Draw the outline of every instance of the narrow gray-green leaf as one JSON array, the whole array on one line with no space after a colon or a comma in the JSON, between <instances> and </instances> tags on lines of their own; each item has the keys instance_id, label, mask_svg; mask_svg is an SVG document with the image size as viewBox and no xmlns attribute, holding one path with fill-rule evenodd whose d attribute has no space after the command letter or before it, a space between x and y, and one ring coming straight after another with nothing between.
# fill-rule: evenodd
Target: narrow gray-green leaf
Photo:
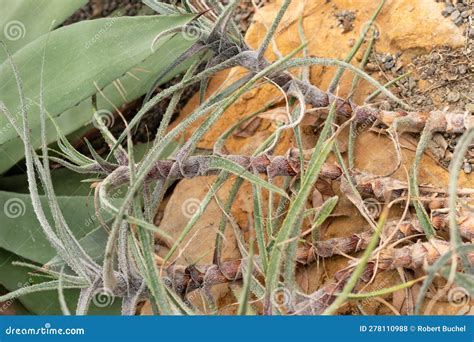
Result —
<instances>
[{"instance_id":1,"label":"narrow gray-green leaf","mask_svg":"<svg viewBox=\"0 0 474 342\"><path fill-rule=\"evenodd\" d=\"M313 242L317 240L317 238L319 235L319 229L317 229L329 216L332 212L338 201L338 196L333 196L326 200L321 207L316 215L316 216L312 224L312 232Z\"/></svg>"},{"instance_id":2,"label":"narrow gray-green leaf","mask_svg":"<svg viewBox=\"0 0 474 342\"><path fill-rule=\"evenodd\" d=\"M217 156L213 156L211 162L210 168L220 170L226 171L234 174L240 177L245 179L253 184L255 184L281 195L281 196L288 197L288 196L284 190L264 180L250 172L246 170L241 166L227 159Z\"/></svg>"}]
</instances>

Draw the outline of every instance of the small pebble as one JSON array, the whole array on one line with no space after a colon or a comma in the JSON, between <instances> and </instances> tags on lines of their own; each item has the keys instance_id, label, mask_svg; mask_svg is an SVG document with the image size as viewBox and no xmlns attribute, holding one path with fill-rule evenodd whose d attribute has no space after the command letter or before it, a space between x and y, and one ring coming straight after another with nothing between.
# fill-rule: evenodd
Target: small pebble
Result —
<instances>
[{"instance_id":1,"label":"small pebble","mask_svg":"<svg viewBox=\"0 0 474 342\"><path fill-rule=\"evenodd\" d=\"M455 9L454 8L454 7L449 5L447 6L446 7L444 11L447 15L445 16L447 16L453 13Z\"/></svg>"},{"instance_id":2,"label":"small pebble","mask_svg":"<svg viewBox=\"0 0 474 342\"><path fill-rule=\"evenodd\" d=\"M397 60L396 64L395 62L394 70L392 71L397 72L402 69L403 65L403 62L399 60Z\"/></svg>"},{"instance_id":3,"label":"small pebble","mask_svg":"<svg viewBox=\"0 0 474 342\"><path fill-rule=\"evenodd\" d=\"M459 101L460 97L460 94L456 92L450 92L447 97L447 100L452 103Z\"/></svg>"},{"instance_id":4,"label":"small pebble","mask_svg":"<svg viewBox=\"0 0 474 342\"><path fill-rule=\"evenodd\" d=\"M436 53L430 56L431 60L431 61L436 62L438 62L441 58L442 57L438 54Z\"/></svg>"},{"instance_id":5,"label":"small pebble","mask_svg":"<svg viewBox=\"0 0 474 342\"><path fill-rule=\"evenodd\" d=\"M474 28L470 28L468 34L469 38L470 38L474 39Z\"/></svg>"},{"instance_id":6,"label":"small pebble","mask_svg":"<svg viewBox=\"0 0 474 342\"><path fill-rule=\"evenodd\" d=\"M470 174L472 171L472 165L468 163L465 163L463 167L463 170L465 174Z\"/></svg>"},{"instance_id":7,"label":"small pebble","mask_svg":"<svg viewBox=\"0 0 474 342\"><path fill-rule=\"evenodd\" d=\"M454 19L454 23L457 27L458 26L462 25L464 21L462 17L459 16L455 21Z\"/></svg>"},{"instance_id":8,"label":"small pebble","mask_svg":"<svg viewBox=\"0 0 474 342\"><path fill-rule=\"evenodd\" d=\"M388 70L389 69L393 68L395 65L395 60L391 59L393 60L388 61L384 63L384 68Z\"/></svg>"},{"instance_id":9,"label":"small pebble","mask_svg":"<svg viewBox=\"0 0 474 342\"><path fill-rule=\"evenodd\" d=\"M456 10L451 14L450 19L453 21L455 21L460 17L461 13L459 10Z\"/></svg>"},{"instance_id":10,"label":"small pebble","mask_svg":"<svg viewBox=\"0 0 474 342\"><path fill-rule=\"evenodd\" d=\"M465 64L461 64L460 66L459 64L458 71L459 73L463 75L467 73L467 66Z\"/></svg>"},{"instance_id":11,"label":"small pebble","mask_svg":"<svg viewBox=\"0 0 474 342\"><path fill-rule=\"evenodd\" d=\"M465 105L465 110L469 113L474 114L474 103L469 103Z\"/></svg>"},{"instance_id":12,"label":"small pebble","mask_svg":"<svg viewBox=\"0 0 474 342\"><path fill-rule=\"evenodd\" d=\"M458 77L457 73L449 73L449 72L442 76L446 79L446 80L451 81L457 80L458 78Z\"/></svg>"},{"instance_id":13,"label":"small pebble","mask_svg":"<svg viewBox=\"0 0 474 342\"><path fill-rule=\"evenodd\" d=\"M365 67L365 70L369 72L373 72L378 70L378 68L376 64L372 63L367 63Z\"/></svg>"},{"instance_id":14,"label":"small pebble","mask_svg":"<svg viewBox=\"0 0 474 342\"><path fill-rule=\"evenodd\" d=\"M426 75L428 76L432 76L434 75L436 71L435 67L431 66L427 69L426 70Z\"/></svg>"}]
</instances>

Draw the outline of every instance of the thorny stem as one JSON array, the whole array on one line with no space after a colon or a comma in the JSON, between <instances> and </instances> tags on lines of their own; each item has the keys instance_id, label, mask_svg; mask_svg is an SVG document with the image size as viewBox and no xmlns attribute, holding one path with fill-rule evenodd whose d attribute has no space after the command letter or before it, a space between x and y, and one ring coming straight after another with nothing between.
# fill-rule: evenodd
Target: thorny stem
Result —
<instances>
[{"instance_id":1,"label":"thorny stem","mask_svg":"<svg viewBox=\"0 0 474 342\"><path fill-rule=\"evenodd\" d=\"M426 265L432 265L449 251L449 243L444 241L434 239L430 242L418 242L414 244L400 248L389 248L383 251L377 261L370 261L365 268L360 278L361 281L368 282L373 277L375 270L380 271L392 270L400 267L412 269L418 269ZM311 294L308 299L295 304L295 313L305 315L316 315L320 314L330 306L335 300L338 294L342 290L352 274L353 270L351 267L338 272L334 276L335 282L329 284ZM467 256L472 265L474 262L474 251L470 251Z\"/></svg>"},{"instance_id":2,"label":"thorny stem","mask_svg":"<svg viewBox=\"0 0 474 342\"><path fill-rule=\"evenodd\" d=\"M290 149L285 156L281 155L274 156L265 154L255 156L233 155L222 155L218 157L211 155L203 155L191 156L181 163L180 167L176 167L177 160L159 160L154 163L153 167L146 177L145 182L149 182L157 180L176 180L217 174L221 171L215 162L216 158L223 158L237 164L246 170L267 175L271 178L281 176L299 176L301 167L299 152L295 149ZM381 201L400 199L408 192L409 183L389 177L376 177L372 174L356 170L348 170L358 191ZM129 169L125 166L118 166L105 180L101 186L101 191L105 192L107 188L117 187L129 183ZM339 180L342 175L341 167L337 164L325 163L320 171L320 177L334 181ZM420 185L420 196L435 197L435 194L446 193L446 190L427 185ZM88 169L88 173L99 173L106 174L111 170L106 170L97 162ZM466 195L472 193L472 189L464 189L458 193ZM58 162L63 163L67 168L72 166L57 159Z\"/></svg>"},{"instance_id":3,"label":"thorny stem","mask_svg":"<svg viewBox=\"0 0 474 342\"><path fill-rule=\"evenodd\" d=\"M168 268L168 285L173 287L176 292L183 297L187 294L204 286L209 286L241 280L242 276L241 268L245 266L245 260L233 260L222 262L218 265L203 265L183 267L173 265ZM416 269L424 266L425 261L431 266L439 257L449 251L449 243L437 239L430 243L419 242L399 248L387 248L381 252L378 267L381 271L393 269L400 267ZM354 234L347 237L330 239L301 246L297 250L297 264L303 266L311 264L319 258L323 258L354 253L364 250L368 245L374 233L368 231L358 234ZM383 232L382 237L391 236L391 241L395 242L400 239L422 234L422 230L417 221L405 221L399 225L397 221L389 222ZM336 287L332 284L317 291L309 297L316 298L322 298L323 294L336 299L335 293L341 291L345 284L338 283ZM362 279L369 280L374 269L374 262L370 261L364 270ZM336 274L336 280L347 280L351 273L345 270ZM316 314L320 314L332 302L326 301L324 307L320 307ZM474 265L474 251L468 255L470 263ZM391 234L398 227L396 234Z\"/></svg>"}]
</instances>

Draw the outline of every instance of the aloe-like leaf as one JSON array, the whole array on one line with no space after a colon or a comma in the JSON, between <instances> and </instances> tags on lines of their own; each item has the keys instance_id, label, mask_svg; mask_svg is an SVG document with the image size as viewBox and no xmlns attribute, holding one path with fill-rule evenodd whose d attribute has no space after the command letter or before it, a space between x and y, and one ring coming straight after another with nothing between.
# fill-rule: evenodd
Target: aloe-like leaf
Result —
<instances>
[{"instance_id":1,"label":"aloe-like leaf","mask_svg":"<svg viewBox=\"0 0 474 342\"><path fill-rule=\"evenodd\" d=\"M93 194L93 189L90 188L90 183L81 182L91 177L88 175L80 174L65 168L61 168L51 171L52 176L52 180L56 195L63 196L88 196ZM29 193L26 174L22 174L18 175L4 177L0 177L0 190L2 191L20 193L25 194Z\"/></svg>"},{"instance_id":2,"label":"aloe-like leaf","mask_svg":"<svg viewBox=\"0 0 474 342\"><path fill-rule=\"evenodd\" d=\"M107 241L108 235L107 231L102 227L95 227L95 228L78 240L80 244L91 259L100 264L104 257L104 249ZM48 265L61 266L65 263L63 261L58 255L47 262Z\"/></svg>"},{"instance_id":3,"label":"aloe-like leaf","mask_svg":"<svg viewBox=\"0 0 474 342\"><path fill-rule=\"evenodd\" d=\"M18 0L14 1L8 0L0 0L0 7L2 10L0 16L0 40L6 42L9 50L13 53L53 28L57 27L77 10L86 4L88 0Z\"/></svg>"},{"instance_id":4,"label":"aloe-like leaf","mask_svg":"<svg viewBox=\"0 0 474 342\"><path fill-rule=\"evenodd\" d=\"M179 35L163 42L152 51L151 44L155 35L160 32L187 22L192 15L181 16L108 18L82 22L56 30L49 34L49 39L44 70L44 88L45 107L51 117L53 117L63 133L67 135L91 122L93 112L89 98L97 92L97 88L105 88L104 93L115 106L119 106L144 94L152 82L155 73L170 64L180 52L192 43ZM32 132L32 142L39 148L39 82L42 52L47 36L42 36L15 53L13 57L24 81L24 89ZM4 117L0 117L0 127L4 127L0 133L0 173L4 172L23 157L22 142L14 130ZM14 84L15 82L10 64L4 62L0 67L0 98L19 121L19 96ZM107 122L115 120L110 111L113 106L99 96L98 104L99 114L104 115ZM48 143L55 141L58 135L53 124L48 120L47 127Z\"/></svg>"},{"instance_id":5,"label":"aloe-like leaf","mask_svg":"<svg viewBox=\"0 0 474 342\"><path fill-rule=\"evenodd\" d=\"M29 195L14 193L0 192L0 220L2 224L0 231L0 247L32 261L43 264L56 256L56 253L47 240L43 232L39 227L38 221L34 213ZM101 225L93 203L93 197L78 196L74 197L70 196L58 196L58 201L61 209L72 231L78 240L85 237ZM104 246L99 244L96 237L90 241L93 249L102 251ZM102 219L106 221L111 219L111 215L105 211L100 211L99 213ZM40 196L45 208L47 204L46 197ZM104 228L100 227L104 235L106 235Z\"/></svg>"}]
</instances>

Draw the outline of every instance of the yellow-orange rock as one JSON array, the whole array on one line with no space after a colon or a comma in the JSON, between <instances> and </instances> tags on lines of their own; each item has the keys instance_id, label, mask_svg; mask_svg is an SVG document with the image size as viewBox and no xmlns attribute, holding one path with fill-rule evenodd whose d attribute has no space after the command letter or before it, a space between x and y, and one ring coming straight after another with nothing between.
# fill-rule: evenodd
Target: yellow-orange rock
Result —
<instances>
[{"instance_id":1,"label":"yellow-orange rock","mask_svg":"<svg viewBox=\"0 0 474 342\"><path fill-rule=\"evenodd\" d=\"M358 38L380 2L372 0L334 0L330 2L323 0L302 1L292 2L283 20L276 36L276 44L280 52L285 55L297 48L301 43L298 28L299 17L303 16L304 31L308 44L309 55L333 58L343 60L351 50L349 42ZM428 52L433 46L448 45L455 47L463 45L465 40L461 29L441 15L442 5L431 0L387 0L375 23L380 33L376 46L378 52L402 53L402 59L407 60L417 54ZM223 131L243 117L259 109L281 93L271 85L265 85L246 94L230 108L206 135L198 146L205 148L211 148L216 139ZM282 0L278 0L258 11L246 35L246 40L252 48L258 47L280 6ZM311 80L314 85L326 89L334 75L334 68L315 66L311 67ZM356 11L353 30L345 33L338 27L334 13L344 10ZM228 72L219 73L211 82L208 93L215 91L221 85L243 75L244 69L235 68ZM231 137L227 145L229 152L237 152L252 139ZM338 91L340 95L347 95L352 82L353 75L346 73L342 80ZM374 90L362 81L354 97L359 102ZM199 103L197 95L188 104L182 112L178 122L188 115ZM185 134L188 138L202 121L198 120ZM293 142L290 136L281 146L282 151ZM266 57L271 60L275 59L272 46L267 52ZM360 62L355 58L352 63L356 65ZM359 52L359 57L363 54L364 46Z\"/></svg>"},{"instance_id":2,"label":"yellow-orange rock","mask_svg":"<svg viewBox=\"0 0 474 342\"><path fill-rule=\"evenodd\" d=\"M378 0L333 0L329 2L322 0L303 1L293 1L281 24L276 40L276 46L283 55L288 54L301 44L298 28L298 20L302 17L309 53L314 56L344 59L351 49L349 42L356 39L378 6ZM380 37L375 46L376 52L401 53L405 62L415 55L429 52L433 46L440 45L460 46L464 44L462 29L457 27L449 20L441 16L442 4L431 0L387 0L376 22ZM225 112L223 116L205 136L199 144L201 148L212 148L217 138L229 127L248 115L258 110L270 101L281 95L280 91L271 85L267 84L247 93ZM357 137L355 152L356 168L377 174L383 174L392 169L395 163L393 143L386 137L366 131ZM208 190L213 178L180 181L167 206L161 226L175 236L179 235L188 219L178 212L188 197L202 198ZM194 242L189 240L183 254L192 261L208 262L212 254L212 246L221 212L214 202L196 226ZM323 233L323 238L344 236L367 229L367 224L355 207L347 200L342 199L334 211L343 216L333 219ZM337 257L299 270L296 277L302 289L311 292L328 282L335 272L347 266L347 258ZM278 1L256 12L255 19L246 36L247 43L254 48L259 46L282 1ZM275 129L264 120L253 137L244 138L231 136L226 144L227 152L249 154ZM424 156L420 169L420 182L443 187L447 185L449 173L430 158ZM232 212L241 227L246 227L246 221L251 212L251 189L247 188L238 197ZM312 66L310 78L313 84L323 89L327 88L334 74L334 68ZM208 91L208 95L224 84L243 75L244 69L235 68L229 71L222 72L212 79ZM355 10L356 14L353 30L344 34L338 26L334 13L344 10ZM401 283L395 272L378 276L375 283L368 288L379 289ZM410 169L414 156L414 151L403 149L403 167L393 176L406 181L406 168ZM292 132L285 132L278 146L277 153L282 153L295 144ZM343 97L350 91L353 75L346 72L341 81L338 93ZM356 102L361 102L374 88L361 81L354 97ZM196 95L187 105L174 125L182 121L200 102ZM233 237L228 235L228 245L225 255L230 258L238 255ZM305 148L314 147L315 138L311 131L305 129L303 137ZM372 313L392 313L386 308L370 302ZM472 176L468 177L462 174L460 178L460 186L472 186ZM185 132L185 139L189 138L202 121L198 121ZM365 45L351 63L357 66L365 49ZM275 55L272 46L266 53L267 59L274 60ZM400 213L401 208L392 208L392 214ZM220 191L224 194L230 187L226 184ZM227 232L232 232L228 226Z\"/></svg>"}]
</instances>

